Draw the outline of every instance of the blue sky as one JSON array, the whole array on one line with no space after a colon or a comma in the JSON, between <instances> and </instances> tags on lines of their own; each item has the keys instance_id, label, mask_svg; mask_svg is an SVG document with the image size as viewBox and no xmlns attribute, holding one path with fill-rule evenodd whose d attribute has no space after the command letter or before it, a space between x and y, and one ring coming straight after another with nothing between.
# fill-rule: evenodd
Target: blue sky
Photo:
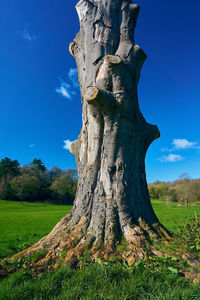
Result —
<instances>
[{"instance_id":1,"label":"blue sky","mask_svg":"<svg viewBox=\"0 0 200 300\"><path fill-rule=\"evenodd\" d=\"M71 0L1 0L0 5L0 142L0 159L6 156L12 159L18 159L21 165L29 162L35 158L41 158L47 167L58 166L62 168L75 167L75 160L68 150L69 142L77 138L81 128L81 108L75 61L68 51L68 46L75 36L79 29L78 18L74 7L77 1ZM200 178L200 124L199 120L200 110L200 41L199 37L200 25L199 13L200 9L200 2L196 0L189 2L184 0L168 1L151 0L151 1L137 0L141 8L135 35L136 41L143 49L147 53L148 57L143 67L139 87L139 101L141 110L148 122L159 125L161 137L151 145L146 158L147 181L163 180L168 181L176 179L183 173L187 173L193 178Z\"/></svg>"}]
</instances>

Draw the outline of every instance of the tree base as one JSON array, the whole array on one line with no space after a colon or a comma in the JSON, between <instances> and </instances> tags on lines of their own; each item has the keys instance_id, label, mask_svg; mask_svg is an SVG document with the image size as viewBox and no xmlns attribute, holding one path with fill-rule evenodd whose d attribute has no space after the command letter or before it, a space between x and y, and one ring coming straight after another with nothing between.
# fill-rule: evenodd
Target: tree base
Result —
<instances>
[{"instance_id":1,"label":"tree base","mask_svg":"<svg viewBox=\"0 0 200 300\"><path fill-rule=\"evenodd\" d=\"M12 259L17 260L34 256L35 253L44 253L43 257L32 264L33 267L40 267L50 265L58 266L61 264L74 266L80 264L84 257L85 257L91 261L124 261L129 264L133 264L137 261L147 258L149 255L153 255L153 247L154 241L158 241L161 240L166 242L171 239L171 235L161 224L157 223L150 227L143 221L131 228L127 228L126 236L118 236L118 239L111 239L103 242L102 239L96 239L91 236L90 232L86 232L87 225L87 221L85 217L82 217L76 225L72 226L71 223L70 214L62 219L47 236L43 237L40 241L29 248L15 255Z\"/></svg>"},{"instance_id":2,"label":"tree base","mask_svg":"<svg viewBox=\"0 0 200 300\"><path fill-rule=\"evenodd\" d=\"M0 264L0 278L3 278L16 271L26 269L31 270L36 277L46 271L52 271L60 266L67 265L73 268L80 268L94 262L101 263L109 262L116 263L124 262L129 265L133 265L139 261L144 260L145 265L149 267L160 262L166 264L166 260L170 265L175 262L175 266L171 268L172 272L176 271L180 276L184 276L189 282L198 283L200 278L199 267L199 259L195 257L192 253L188 252L188 248L184 241L175 236L173 238L166 229L161 224L157 223L150 227L144 221L132 228L128 228L126 235L118 239L107 241L107 244L101 240L92 238L90 233L85 231L88 227L86 219L82 217L77 225L71 225L71 213L62 219L47 236L43 237L40 241L29 248L17 254L13 257L5 261ZM182 269L184 264L186 269Z\"/></svg>"}]
</instances>

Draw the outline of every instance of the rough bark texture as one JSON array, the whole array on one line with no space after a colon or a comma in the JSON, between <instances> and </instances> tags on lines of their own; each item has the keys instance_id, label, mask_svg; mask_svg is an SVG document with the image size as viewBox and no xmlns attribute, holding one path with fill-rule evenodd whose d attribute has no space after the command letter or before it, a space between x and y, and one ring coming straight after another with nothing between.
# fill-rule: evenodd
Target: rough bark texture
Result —
<instances>
[{"instance_id":1,"label":"rough bark texture","mask_svg":"<svg viewBox=\"0 0 200 300\"><path fill-rule=\"evenodd\" d=\"M146 122L140 111L138 103L137 88L141 68L147 56L139 46L134 43L134 31L139 10L138 6L130 1L114 0L80 0L76 7L80 22L80 30L75 39L70 45L70 52L76 60L82 99L82 129L77 141L71 145L71 152L75 155L78 172L78 188L74 205L72 211L57 224L51 233L36 244L20 255L29 255L35 251L48 250L48 254L39 264L54 258L58 258L63 250L66 250L65 262L78 258L82 255L85 248L89 249L91 258L102 257L107 260L111 254L116 253L132 264L136 259L145 257L147 251L145 245L148 237L167 237L168 233L159 222L153 210L150 202L146 180L145 167L145 155L150 144L159 137L159 131L157 127ZM127 248L120 252L116 246L125 238Z\"/></svg>"}]
</instances>

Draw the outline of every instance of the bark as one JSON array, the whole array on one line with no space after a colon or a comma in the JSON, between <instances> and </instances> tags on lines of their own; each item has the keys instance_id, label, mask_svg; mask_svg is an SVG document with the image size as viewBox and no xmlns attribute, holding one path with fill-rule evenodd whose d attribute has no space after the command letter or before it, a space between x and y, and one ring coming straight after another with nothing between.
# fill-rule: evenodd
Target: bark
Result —
<instances>
[{"instance_id":1,"label":"bark","mask_svg":"<svg viewBox=\"0 0 200 300\"><path fill-rule=\"evenodd\" d=\"M51 233L32 247L26 250L22 255L30 255L33 251L47 249L49 254L40 263L59 256L62 251L66 250L66 262L70 261L81 256L85 248L90 249L91 258L102 257L107 258L112 254L117 252L117 245L125 238L127 249L120 253L121 257L129 262L133 262L139 258L144 258L146 254L146 242L149 237L169 237L168 233L159 222L152 208L148 192L145 170L145 156L148 148L153 141L159 137L159 131L157 126L147 123L140 111L138 103L137 87L141 69L146 58L146 54L134 41L134 31L139 10L139 6L130 1L114 0L80 0L76 6L80 22L80 31L70 45L70 52L76 60L82 100L82 129L77 141L71 145L71 152L75 155L78 172L78 187L75 201L72 211L57 224Z\"/></svg>"}]
</instances>

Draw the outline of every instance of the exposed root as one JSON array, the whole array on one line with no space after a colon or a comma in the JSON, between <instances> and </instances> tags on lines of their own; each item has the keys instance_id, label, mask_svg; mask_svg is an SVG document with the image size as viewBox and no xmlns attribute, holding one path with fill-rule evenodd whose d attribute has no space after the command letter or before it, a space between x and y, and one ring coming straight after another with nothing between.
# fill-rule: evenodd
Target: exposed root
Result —
<instances>
[{"instance_id":1,"label":"exposed root","mask_svg":"<svg viewBox=\"0 0 200 300\"><path fill-rule=\"evenodd\" d=\"M59 266L62 262L66 265L76 266L85 256L91 261L107 261L112 260L125 261L129 264L133 264L137 261L147 258L151 254L156 254L151 245L155 239L164 238L169 238L168 232L159 224L151 228L141 221L140 225L130 226L126 226L124 229L124 234L120 239L101 240L97 240L91 233L87 231L88 227L88 220L83 216L76 225L72 225L69 214L61 220L47 236L43 237L40 241L29 248L19 253L12 258L12 260L17 260L20 258L24 258L31 257L35 253L45 251L45 256L28 265L34 268L38 268L47 267L48 265Z\"/></svg>"},{"instance_id":2,"label":"exposed root","mask_svg":"<svg viewBox=\"0 0 200 300\"><path fill-rule=\"evenodd\" d=\"M184 261L189 266L194 268L189 271L179 270L179 273L193 281L193 283L198 283L200 277L194 269L200 263L191 255L186 253L184 249L178 249L172 241L176 241L162 225L157 223L150 227L147 223L141 220L138 225L130 224L124 228L123 236L116 238L112 233L107 241L105 238L108 234L104 235L104 239L100 238L95 238L89 231L89 226L87 218L82 217L77 224L73 224L69 214L61 220L48 235L44 237L36 244L13 257L12 260L25 259L27 267L31 269L37 275L47 270L53 270L61 265L68 265L73 268L79 267L87 259L86 261L102 263L106 261L118 262L123 261L130 265L132 265L139 261L146 259L148 264L148 259L159 257L160 259L168 257L169 261L172 257L176 256L176 260ZM41 257L36 255L39 251L45 255ZM0 270L3 275L4 273Z\"/></svg>"}]
</instances>

